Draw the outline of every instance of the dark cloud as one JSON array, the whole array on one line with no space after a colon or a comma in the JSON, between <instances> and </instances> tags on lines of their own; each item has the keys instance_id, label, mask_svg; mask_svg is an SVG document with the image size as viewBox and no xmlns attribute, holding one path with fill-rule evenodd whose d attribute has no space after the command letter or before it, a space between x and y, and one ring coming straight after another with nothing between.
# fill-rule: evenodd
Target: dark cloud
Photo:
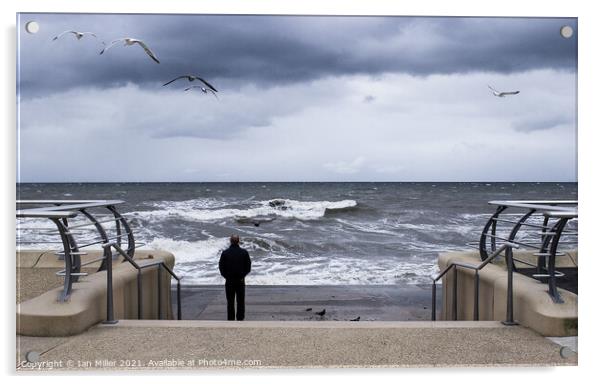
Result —
<instances>
[{"instance_id":1,"label":"dark cloud","mask_svg":"<svg viewBox=\"0 0 602 384\"><path fill-rule=\"evenodd\" d=\"M21 24L34 19L40 23L40 32L34 35L22 32L20 42L20 75L21 96L27 98L77 87L108 87L132 83L160 91L164 82L179 74L194 73L208 78L219 89L235 89L250 83L262 87L319 79L328 76L355 74L379 75L385 73L407 73L420 76L485 71L507 73L546 68L576 71L576 35L567 40L560 36L560 27L567 24L577 30L576 19L532 18L449 18L262 16L149 15L21 14ZM95 31L104 42L125 36L143 39L159 57L161 64L155 64L138 46L114 48L100 56L101 43L92 39L75 40L71 35L53 42L52 37L67 29Z\"/></svg>"},{"instance_id":2,"label":"dark cloud","mask_svg":"<svg viewBox=\"0 0 602 384\"><path fill-rule=\"evenodd\" d=\"M572 116L564 114L565 115L559 115L540 117L531 118L518 121L513 124L514 129L519 132L529 132L547 130L553 129L565 125L570 125L574 123L574 119L572 119Z\"/></svg>"}]
</instances>

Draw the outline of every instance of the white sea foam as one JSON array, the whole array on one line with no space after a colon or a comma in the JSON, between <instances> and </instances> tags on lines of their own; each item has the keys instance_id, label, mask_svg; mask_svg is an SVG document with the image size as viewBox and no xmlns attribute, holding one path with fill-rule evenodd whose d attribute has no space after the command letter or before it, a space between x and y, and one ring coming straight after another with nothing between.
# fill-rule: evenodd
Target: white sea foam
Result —
<instances>
[{"instance_id":1,"label":"white sea foam","mask_svg":"<svg viewBox=\"0 0 602 384\"><path fill-rule=\"evenodd\" d=\"M371 233L382 234L387 235L398 236L399 234L393 231L383 228L379 223L369 222L365 223L357 222L341 219L337 219L338 222L359 231L367 233Z\"/></svg>"},{"instance_id":2,"label":"white sea foam","mask_svg":"<svg viewBox=\"0 0 602 384\"><path fill-rule=\"evenodd\" d=\"M221 251L227 247L229 233L238 233L253 259L253 271L246 281L250 284L372 284L429 283L432 275L437 272L437 252L466 249L465 242L478 239L483 226L493 213L494 207L487 206L487 194L477 203L467 201L463 209L461 195L450 207L431 204L441 198L443 204L452 192L462 193L464 187L439 184L427 190L441 195L428 196L413 187L391 191L387 185L379 186L379 191L346 189L342 198L340 186L335 185L332 193L327 193L329 185L301 196L297 188L269 184L262 189L230 190L217 184L210 189L203 186L190 186L178 191L177 196L185 196L182 201L171 192L172 186L160 194L162 186L150 187L148 195L139 194L136 186L123 209L131 211L128 216L137 242L147 243L146 249L163 249L176 255L176 271L184 277L183 284L219 284L223 282L217 267ZM35 244L23 244L22 249L58 249L63 246L57 242L56 226L49 220L17 220L18 238ZM72 228L80 245L98 236L94 229ZM58 190L56 194L70 193L77 196L88 190L70 186L68 190ZM497 231L504 236L513 225L499 222ZM121 195L129 192L129 187L119 185L112 193ZM87 221L82 215L69 221L70 227ZM523 213L508 208L511 220L518 219ZM476 182L476 188L500 190L496 184L488 187ZM298 199L267 199L279 196L294 197ZM527 239L529 227L518 234ZM354 209L357 200L363 209ZM36 198L36 188L30 193ZM540 217L530 220L542 222ZM89 249L101 249L99 245ZM425 203L416 204L417 199Z\"/></svg>"},{"instance_id":3,"label":"white sea foam","mask_svg":"<svg viewBox=\"0 0 602 384\"><path fill-rule=\"evenodd\" d=\"M403 230L412 230L426 234L456 234L469 235L479 233L483 226L474 225L450 224L423 224L401 223L397 223L394 227Z\"/></svg>"},{"instance_id":4,"label":"white sea foam","mask_svg":"<svg viewBox=\"0 0 602 384\"><path fill-rule=\"evenodd\" d=\"M204 263L215 263L218 259L221 251L228 247L228 238L211 238L206 240L196 241L181 241L165 238L156 238L145 245L142 249L146 249L167 250L175 255L177 264L186 263L197 263L202 270Z\"/></svg>"},{"instance_id":5,"label":"white sea foam","mask_svg":"<svg viewBox=\"0 0 602 384\"><path fill-rule=\"evenodd\" d=\"M184 202L163 202L154 204L160 209L149 211L132 212L132 216L152 220L160 220L172 217L192 221L214 221L229 218L249 218L261 216L274 216L304 220L312 220L324 217L328 210L337 210L357 207L357 202L353 200L331 201L301 201L286 199L276 199L258 202L248 209L232 208L222 208L228 205L224 203L212 205L204 200L200 203L195 200L191 200ZM282 205L269 204L277 200L282 201ZM205 209L219 207L219 209Z\"/></svg>"},{"instance_id":6,"label":"white sea foam","mask_svg":"<svg viewBox=\"0 0 602 384\"><path fill-rule=\"evenodd\" d=\"M176 210L189 209L208 209L221 208L227 206L228 202L223 200L219 200L212 198L200 198L196 199L192 199L180 201L165 201L153 202L148 204L156 208L169 210L172 209Z\"/></svg>"},{"instance_id":7,"label":"white sea foam","mask_svg":"<svg viewBox=\"0 0 602 384\"><path fill-rule=\"evenodd\" d=\"M246 278L247 284L309 285L348 284L385 284L412 283L430 283L431 277L439 271L435 262L399 262L380 260L377 265L367 260L361 260L349 258L334 258L329 260L308 261L298 265L291 265L285 261L267 263L261 260L254 261L252 273ZM218 284L224 282L214 267L212 271L204 271L197 269L185 270L186 284Z\"/></svg>"},{"instance_id":8,"label":"white sea foam","mask_svg":"<svg viewBox=\"0 0 602 384\"><path fill-rule=\"evenodd\" d=\"M376 263L372 260L348 257L305 256L301 260L299 255L290 254L273 242L263 239L243 239L243 246L250 251L253 262L253 269L247 280L248 284L310 285L321 284L382 284L413 283L428 283L438 269L434 260L424 260L424 258L410 258L406 260L383 258ZM156 238L143 248L168 250L176 256L175 271L183 277L182 283L187 285L202 284L222 284L223 280L218 271L219 254L228 246L228 238L211 238L199 241L180 241L164 238ZM257 257L253 252L258 250L265 251L273 247L275 251L264 257Z\"/></svg>"},{"instance_id":9,"label":"white sea foam","mask_svg":"<svg viewBox=\"0 0 602 384\"><path fill-rule=\"evenodd\" d=\"M51 221L47 219L38 219L30 218L22 219L16 219L16 247L17 251L31 249L41 249L46 250L59 249L61 245L54 242L60 241L56 225ZM57 230L56 234L53 233Z\"/></svg>"}]
</instances>

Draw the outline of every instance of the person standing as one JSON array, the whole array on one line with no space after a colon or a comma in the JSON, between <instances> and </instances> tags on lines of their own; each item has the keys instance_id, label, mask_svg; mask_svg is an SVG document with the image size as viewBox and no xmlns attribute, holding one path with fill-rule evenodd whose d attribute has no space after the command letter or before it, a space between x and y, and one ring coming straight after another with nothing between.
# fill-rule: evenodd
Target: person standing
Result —
<instances>
[{"instance_id":1,"label":"person standing","mask_svg":"<svg viewBox=\"0 0 602 384\"><path fill-rule=\"evenodd\" d=\"M219 266L220 274L226 279L225 288L227 303L227 316L228 320L244 320L245 312L245 277L251 270L251 260L248 252L239 246L240 238L236 235L230 236L230 247L222 252L219 262ZM236 301L236 313L235 310L235 299Z\"/></svg>"}]
</instances>

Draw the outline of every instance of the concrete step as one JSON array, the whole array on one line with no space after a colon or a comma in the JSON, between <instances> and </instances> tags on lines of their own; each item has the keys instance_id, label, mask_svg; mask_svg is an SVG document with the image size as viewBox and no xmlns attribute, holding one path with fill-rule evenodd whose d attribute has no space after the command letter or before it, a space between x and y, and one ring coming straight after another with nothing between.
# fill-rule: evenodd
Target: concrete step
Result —
<instances>
[{"instance_id":1,"label":"concrete step","mask_svg":"<svg viewBox=\"0 0 602 384\"><path fill-rule=\"evenodd\" d=\"M40 354L40 361L61 362L62 366L53 369L105 370L156 369L291 368L356 367L433 367L460 366L549 366L577 364L577 354L561 355L560 346L526 328L519 326L504 326L497 322L350 322L247 321L239 322L216 321L123 320L114 325L99 325L77 336L55 339L28 337L18 337L20 362L27 352L34 350ZM21 364L17 369L32 369L26 364Z\"/></svg>"},{"instance_id":2,"label":"concrete step","mask_svg":"<svg viewBox=\"0 0 602 384\"><path fill-rule=\"evenodd\" d=\"M498 321L376 321L355 322L347 321L235 321L209 320L120 320L115 324L100 324L96 327L107 328L209 328L262 328L266 329L277 328L313 328L336 329L439 329L443 328L450 329L466 328L475 329L493 329L498 328L502 329L509 328Z\"/></svg>"}]
</instances>

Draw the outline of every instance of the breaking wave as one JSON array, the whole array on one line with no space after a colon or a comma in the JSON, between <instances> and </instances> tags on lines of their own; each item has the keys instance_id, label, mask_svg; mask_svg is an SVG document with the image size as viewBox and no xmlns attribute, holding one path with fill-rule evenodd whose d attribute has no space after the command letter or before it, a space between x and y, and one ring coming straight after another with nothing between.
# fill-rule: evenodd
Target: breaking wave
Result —
<instances>
[{"instance_id":1,"label":"breaking wave","mask_svg":"<svg viewBox=\"0 0 602 384\"><path fill-rule=\"evenodd\" d=\"M371 183L247 183L184 184L164 183L84 184L24 184L20 187L22 199L64 198L65 194L84 197L100 196L124 198L125 202L118 210L128 218L137 243L148 244L143 248L165 250L176 255L175 269L183 278L182 284L219 284L223 282L217 267L220 254L229 244L228 236L236 232L241 238L241 245L248 250L253 261L253 270L248 279L249 284L371 284L430 283L432 274L437 272L437 253L468 249L466 243L480 239L480 232L493 213L493 208L486 202L499 198L506 199L509 192L516 198L574 199L578 185L529 184L437 183L383 183L376 186ZM17 249L61 249L62 245L52 222L46 219L16 219ZM79 244L91 243L99 236L93 227L77 227L89 221L81 215L68 222ZM499 234L507 234L512 226L499 224ZM111 215L97 209L98 219L111 219ZM109 233L116 233L114 226L108 220L104 225ZM521 215L520 211L507 213Z\"/></svg>"},{"instance_id":2,"label":"breaking wave","mask_svg":"<svg viewBox=\"0 0 602 384\"><path fill-rule=\"evenodd\" d=\"M351 257L302 256L287 251L285 246L269 239L243 238L241 245L250 251L253 262L252 272L247 279L247 284L310 285L319 284L383 284L414 283L428 283L437 271L437 265L433 261L420 258L415 258L402 262L394 258L385 258L376 263L370 260ZM175 272L183 277L182 283L186 285L209 284L222 284L223 280L218 271L218 263L221 252L228 247L228 238L211 238L199 241L178 241L166 238L156 238L143 248L147 249L168 250L176 256Z\"/></svg>"},{"instance_id":3,"label":"breaking wave","mask_svg":"<svg viewBox=\"0 0 602 384\"><path fill-rule=\"evenodd\" d=\"M247 208L231 207L235 205L227 202L203 199L174 202L165 202L155 203L156 210L131 212L131 216L152 220L160 220L168 218L177 218L192 221L213 221L232 218L243 221L250 218L261 217L278 217L302 220L315 220L335 211L355 208L358 203L354 200L328 201L302 201L287 199L275 199L256 202Z\"/></svg>"}]
</instances>

